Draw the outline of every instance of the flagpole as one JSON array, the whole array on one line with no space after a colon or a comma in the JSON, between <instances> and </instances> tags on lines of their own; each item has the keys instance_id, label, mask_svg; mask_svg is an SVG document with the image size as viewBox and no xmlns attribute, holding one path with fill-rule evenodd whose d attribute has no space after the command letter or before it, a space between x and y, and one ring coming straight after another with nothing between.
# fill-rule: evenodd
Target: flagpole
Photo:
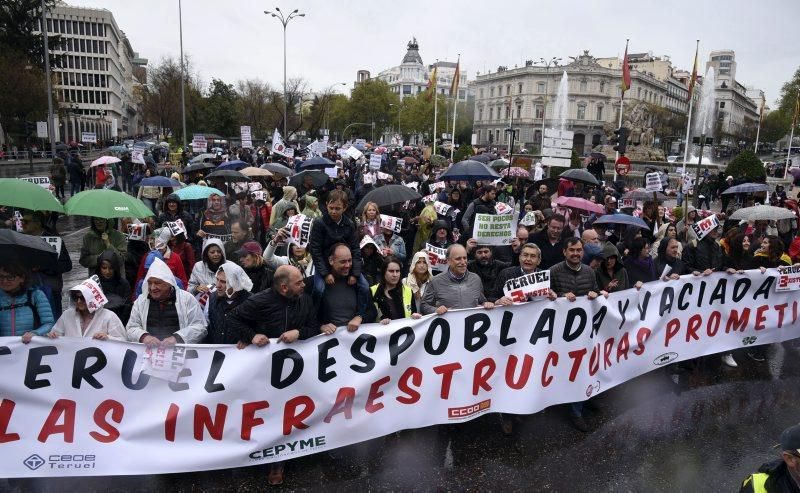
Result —
<instances>
[{"instance_id":1,"label":"flagpole","mask_svg":"<svg viewBox=\"0 0 800 493\"><path fill-rule=\"evenodd\" d=\"M686 168L690 143L690 133L693 109L694 94L693 93L695 83L693 83L691 77L695 77L695 73L697 69L697 61L699 50L699 38L696 43L696 52L693 69L692 76L690 76L690 82L689 107L687 121L686 137L683 162L680 171L681 190L678 193L682 193L686 185L685 181L687 177ZM686 231L686 240L689 241L688 229L687 225L689 204L688 187L684 196L684 201L680 204L683 208L683 215L684 227ZM696 178L699 180L699 176Z\"/></svg>"},{"instance_id":2,"label":"flagpole","mask_svg":"<svg viewBox=\"0 0 800 493\"><path fill-rule=\"evenodd\" d=\"M458 81L454 81L455 93L453 96L454 107L453 110L453 123L451 131L451 161L453 161L454 152L455 146L455 129L457 109L458 87ZM460 68L460 55L459 53L457 63L457 67ZM458 70L455 76L460 77L460 70Z\"/></svg>"},{"instance_id":3,"label":"flagpole","mask_svg":"<svg viewBox=\"0 0 800 493\"><path fill-rule=\"evenodd\" d=\"M437 145L436 140L437 130L438 108L438 80L433 81L434 113L434 119L433 136L432 134L433 142L433 155L437 154ZM436 65L434 69L434 74L435 72L438 79L437 67L438 69L438 58L436 61Z\"/></svg>"},{"instance_id":4,"label":"flagpole","mask_svg":"<svg viewBox=\"0 0 800 493\"><path fill-rule=\"evenodd\" d=\"M624 98L625 90L622 90L620 100L620 109L618 121L618 128L621 128L622 124L624 103ZM616 164L619 159L619 151L615 151L615 161L613 177L613 181L616 182L617 178ZM625 53L627 54L629 39L626 39L626 46ZM623 82L624 86L624 79L625 67L622 67L623 73L622 71ZM624 56L623 63L627 63L627 58Z\"/></svg>"},{"instance_id":5,"label":"flagpole","mask_svg":"<svg viewBox=\"0 0 800 493\"><path fill-rule=\"evenodd\" d=\"M784 174L783 179L786 179L789 167L789 163L791 156L792 146L794 134L795 127L797 123L798 113L800 110L800 93L798 93L794 117L792 123L790 134L790 138L788 142L787 158L784 167Z\"/></svg>"},{"instance_id":6,"label":"flagpole","mask_svg":"<svg viewBox=\"0 0 800 493\"><path fill-rule=\"evenodd\" d=\"M760 128L762 123L763 117L763 113L765 102L762 98L762 103L761 108L759 114L759 121L758 125L756 138L754 147L754 151L757 157L758 153L758 148L760 136Z\"/></svg>"}]
</instances>

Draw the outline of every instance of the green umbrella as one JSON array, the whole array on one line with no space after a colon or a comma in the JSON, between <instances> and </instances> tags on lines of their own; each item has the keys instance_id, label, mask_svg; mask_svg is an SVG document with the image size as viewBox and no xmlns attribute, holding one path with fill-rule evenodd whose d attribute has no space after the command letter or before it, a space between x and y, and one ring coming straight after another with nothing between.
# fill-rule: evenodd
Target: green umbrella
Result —
<instances>
[{"instance_id":1,"label":"green umbrella","mask_svg":"<svg viewBox=\"0 0 800 493\"><path fill-rule=\"evenodd\" d=\"M495 160L490 162L489 165L492 168L496 170L504 168L507 168L509 165L509 161L508 161L504 159L497 159Z\"/></svg>"},{"instance_id":2,"label":"green umbrella","mask_svg":"<svg viewBox=\"0 0 800 493\"><path fill-rule=\"evenodd\" d=\"M141 218L155 215L141 200L124 193L107 189L96 189L82 192L72 197L65 205L67 215L75 215L104 218L108 219L113 218L132 217Z\"/></svg>"},{"instance_id":3,"label":"green umbrella","mask_svg":"<svg viewBox=\"0 0 800 493\"><path fill-rule=\"evenodd\" d=\"M50 191L38 185L24 180L13 178L0 178L0 205L36 211L53 211L64 213L64 209L60 202L56 199Z\"/></svg>"}]
</instances>

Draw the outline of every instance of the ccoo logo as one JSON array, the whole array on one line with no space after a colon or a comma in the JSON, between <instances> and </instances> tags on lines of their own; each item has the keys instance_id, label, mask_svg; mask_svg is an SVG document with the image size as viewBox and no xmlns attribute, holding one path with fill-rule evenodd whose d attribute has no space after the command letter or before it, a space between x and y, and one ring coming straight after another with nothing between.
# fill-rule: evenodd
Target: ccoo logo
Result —
<instances>
[{"instance_id":1,"label":"ccoo logo","mask_svg":"<svg viewBox=\"0 0 800 493\"><path fill-rule=\"evenodd\" d=\"M23 464L31 470L35 470L39 468L45 464L45 460L38 455L34 454L23 460Z\"/></svg>"}]
</instances>

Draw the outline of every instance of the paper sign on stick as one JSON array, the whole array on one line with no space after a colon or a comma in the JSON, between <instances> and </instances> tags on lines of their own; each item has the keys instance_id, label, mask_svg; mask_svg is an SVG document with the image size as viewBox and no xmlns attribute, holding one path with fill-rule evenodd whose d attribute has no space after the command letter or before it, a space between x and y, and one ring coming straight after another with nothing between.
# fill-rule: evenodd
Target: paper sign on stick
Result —
<instances>
[{"instance_id":1,"label":"paper sign on stick","mask_svg":"<svg viewBox=\"0 0 800 493\"><path fill-rule=\"evenodd\" d=\"M402 224L402 219L395 217L381 214L380 216L381 228L385 228L393 231L396 233L400 233Z\"/></svg>"}]
</instances>

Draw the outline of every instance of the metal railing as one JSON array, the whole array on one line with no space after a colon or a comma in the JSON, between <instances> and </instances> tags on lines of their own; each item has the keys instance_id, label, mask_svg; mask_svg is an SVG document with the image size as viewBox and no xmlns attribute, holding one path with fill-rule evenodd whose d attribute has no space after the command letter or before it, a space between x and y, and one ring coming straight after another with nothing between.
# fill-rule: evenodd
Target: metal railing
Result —
<instances>
[{"instance_id":1,"label":"metal railing","mask_svg":"<svg viewBox=\"0 0 800 493\"><path fill-rule=\"evenodd\" d=\"M24 150L22 151L0 151L0 164L15 162L28 162L31 158L35 161L46 160L51 160L53 156L51 150L42 150L30 151ZM101 151L97 150L91 150L85 149L79 151L81 157L87 157L91 154L95 154Z\"/></svg>"}]
</instances>

